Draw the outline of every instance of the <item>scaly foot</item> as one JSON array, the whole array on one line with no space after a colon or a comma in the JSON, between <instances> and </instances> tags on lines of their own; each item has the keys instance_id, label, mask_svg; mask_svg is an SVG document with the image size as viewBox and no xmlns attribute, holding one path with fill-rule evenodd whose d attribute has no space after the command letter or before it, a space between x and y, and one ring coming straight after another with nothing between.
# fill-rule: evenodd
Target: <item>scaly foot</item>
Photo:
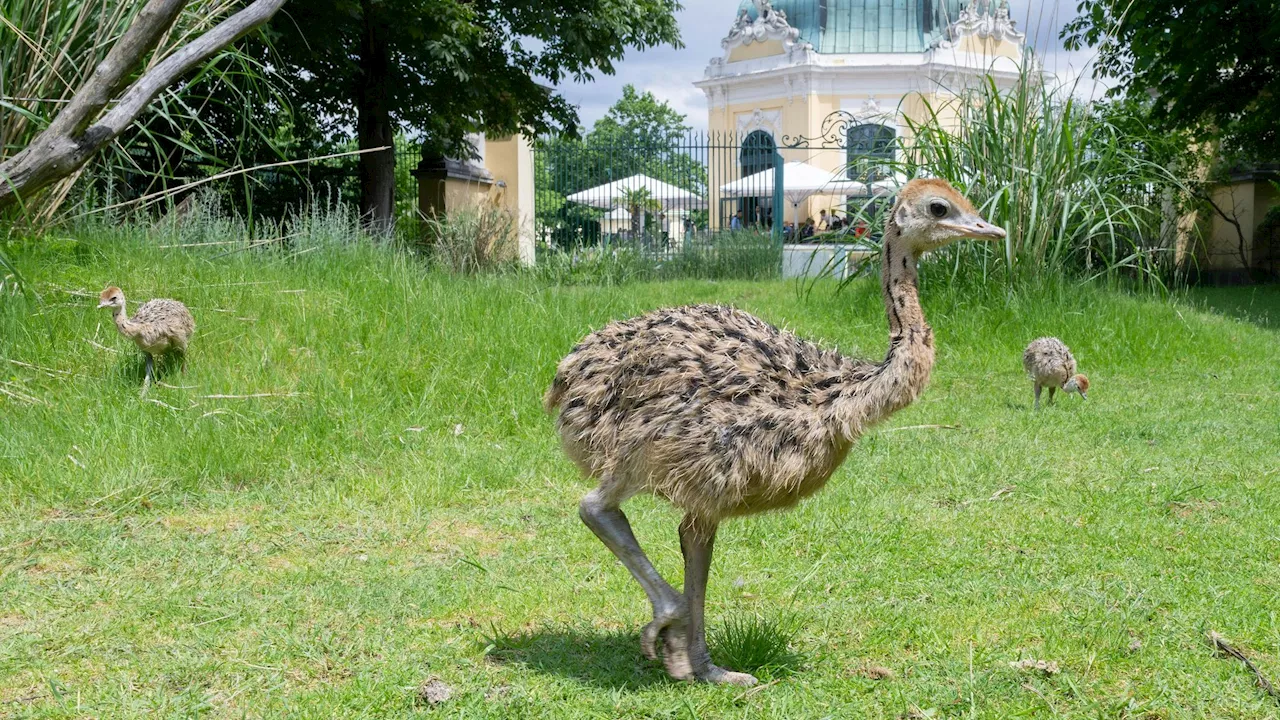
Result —
<instances>
[{"instance_id":1,"label":"scaly foot","mask_svg":"<svg viewBox=\"0 0 1280 720\"><path fill-rule=\"evenodd\" d=\"M641 639L642 650L647 658L655 661L658 657L658 646L661 641L663 662L669 674L676 679L686 679L692 677L692 666L689 659L687 628L689 616L687 604L682 597L676 596L654 609L654 619L643 628Z\"/></svg>"},{"instance_id":2,"label":"scaly foot","mask_svg":"<svg viewBox=\"0 0 1280 720\"><path fill-rule=\"evenodd\" d=\"M756 685L759 681L753 675L727 670L708 663L703 669L694 670L694 676L700 681L718 684L729 684L747 687Z\"/></svg>"}]
</instances>

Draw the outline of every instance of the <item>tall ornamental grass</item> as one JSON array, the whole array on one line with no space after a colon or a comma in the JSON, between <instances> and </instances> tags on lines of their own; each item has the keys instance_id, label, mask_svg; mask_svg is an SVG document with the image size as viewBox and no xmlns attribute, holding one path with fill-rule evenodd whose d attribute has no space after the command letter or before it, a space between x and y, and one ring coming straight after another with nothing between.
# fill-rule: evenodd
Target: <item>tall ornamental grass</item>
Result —
<instances>
[{"instance_id":1,"label":"tall ornamental grass","mask_svg":"<svg viewBox=\"0 0 1280 720\"><path fill-rule=\"evenodd\" d=\"M144 3L125 0L6 0L0 6L0 159L10 157L26 147L72 97L132 22ZM230 47L184 81L163 91L132 129L105 152L104 163L143 174L165 173L165 168L138 168L136 153L140 147L159 159L171 156L173 147L214 165L225 164L208 151L216 145L236 147L238 142L204 120L215 104L222 113L234 113L245 122L232 123L241 131L269 133L254 110L264 97L279 98L270 85L269 74L253 58ZM149 60L147 67L204 32L240 7L236 0L192 0ZM63 205L80 172L27 202L28 219L49 219Z\"/></svg>"},{"instance_id":2,"label":"tall ornamental grass","mask_svg":"<svg viewBox=\"0 0 1280 720\"><path fill-rule=\"evenodd\" d=\"M1048 274L1127 279L1149 288L1164 288L1173 271L1172 196L1181 191L1181 183L1166 170L1143 156L1149 140L1117 125L1116 116L1073 96L1070 88L1052 87L1038 69L1024 68L1014 88L1001 92L991 78L945 102L926 103L922 119L905 118L911 140L905 149L902 168L908 176L931 175L948 178L970 197L988 219L1009 231L1002 246L961 242L943 257L962 267L979 267L984 280L996 274L1018 282Z\"/></svg>"}]
</instances>

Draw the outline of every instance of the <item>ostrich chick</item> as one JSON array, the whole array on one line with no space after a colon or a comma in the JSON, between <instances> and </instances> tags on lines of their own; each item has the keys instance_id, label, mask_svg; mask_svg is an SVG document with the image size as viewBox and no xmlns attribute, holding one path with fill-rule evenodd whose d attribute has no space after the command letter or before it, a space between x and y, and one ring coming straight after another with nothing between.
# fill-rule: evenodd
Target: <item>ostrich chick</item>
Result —
<instances>
[{"instance_id":1,"label":"ostrich chick","mask_svg":"<svg viewBox=\"0 0 1280 720\"><path fill-rule=\"evenodd\" d=\"M154 381L154 357L172 351L178 351L182 356L182 369L185 373L186 349L195 329L194 319L184 303L170 299L155 299L142 304L131 319L127 316L125 295L119 287L111 286L101 292L99 308L111 308L114 322L122 335L133 340L146 355L146 382Z\"/></svg>"},{"instance_id":2,"label":"ostrich chick","mask_svg":"<svg viewBox=\"0 0 1280 720\"><path fill-rule=\"evenodd\" d=\"M903 188L886 224L883 243L882 291L890 330L888 354L882 362L854 359L820 347L735 308L708 305L663 309L609 324L584 338L559 364L544 403L549 411L559 408L557 428L564 450L581 471L599 483L580 503L579 516L640 583L652 606L652 621L643 628L640 647L651 660L661 651L667 672L674 678L753 685L753 676L720 668L711 663L705 637L704 600L715 535L722 519L791 506L822 488L864 430L910 404L925 388L934 364L934 338L917 298L917 262L921 254L963 238L1003 239L1006 232L985 222L967 200L944 181L916 179ZM631 496L647 492L666 499L685 513L678 530L685 564L683 593L678 592L652 567L619 505Z\"/></svg>"},{"instance_id":3,"label":"ostrich chick","mask_svg":"<svg viewBox=\"0 0 1280 720\"><path fill-rule=\"evenodd\" d=\"M1056 389L1060 387L1065 393L1078 392L1083 399L1087 400L1088 379L1085 375L1076 373L1076 362L1068 347L1059 339L1052 337L1042 337L1031 342L1024 351L1023 360L1024 368L1034 382L1035 408L1039 408L1042 387L1048 387L1049 391L1048 403L1052 404Z\"/></svg>"}]
</instances>

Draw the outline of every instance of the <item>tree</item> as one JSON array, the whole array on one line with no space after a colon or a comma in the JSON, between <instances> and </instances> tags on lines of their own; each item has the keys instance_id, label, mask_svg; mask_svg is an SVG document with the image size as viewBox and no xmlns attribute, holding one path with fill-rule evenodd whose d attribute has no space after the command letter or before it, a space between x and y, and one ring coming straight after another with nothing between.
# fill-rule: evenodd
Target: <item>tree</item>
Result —
<instances>
[{"instance_id":1,"label":"tree","mask_svg":"<svg viewBox=\"0 0 1280 720\"><path fill-rule=\"evenodd\" d=\"M706 193L707 169L691 152L699 150L699 145L689 142L687 118L648 91L639 92L630 84L623 87L623 95L582 139L554 138L541 141L535 163L538 221L545 227L591 227L589 220L598 219L599 212L563 200L566 195L640 173L702 195Z\"/></svg>"},{"instance_id":2,"label":"tree","mask_svg":"<svg viewBox=\"0 0 1280 720\"><path fill-rule=\"evenodd\" d=\"M680 44L674 13L677 0L377 0L309 0L272 22L272 63L294 89L295 110L323 119L320 126L331 137L348 136L353 127L361 150L391 146L397 131L409 130L426 138L425 152L460 156L472 152L465 139L470 132L543 134L555 129L576 130L576 109L547 86L567 78L588 81L594 72L613 73L613 64L629 48L644 48L663 43ZM363 153L360 164L361 209L374 223L386 227L391 221L394 204L394 152Z\"/></svg>"},{"instance_id":3,"label":"tree","mask_svg":"<svg viewBox=\"0 0 1280 720\"><path fill-rule=\"evenodd\" d=\"M1097 45L1096 75L1120 80L1112 94L1134 97L1156 96L1150 119L1163 129L1192 130L1200 139L1221 138L1228 153L1240 153L1252 159L1280 159L1280 129L1275 120L1273 107L1280 94L1280 7L1275 0L1080 0L1077 9L1081 14L1062 30L1068 50Z\"/></svg>"},{"instance_id":4,"label":"tree","mask_svg":"<svg viewBox=\"0 0 1280 720\"><path fill-rule=\"evenodd\" d=\"M47 126L28 146L0 164L0 211L78 171L100 149L115 139L141 115L156 96L209 58L270 19L286 0L256 0L193 40L174 49L163 58L153 58L148 68L130 84L130 77L169 32L189 0L150 0L84 83Z\"/></svg>"}]
</instances>

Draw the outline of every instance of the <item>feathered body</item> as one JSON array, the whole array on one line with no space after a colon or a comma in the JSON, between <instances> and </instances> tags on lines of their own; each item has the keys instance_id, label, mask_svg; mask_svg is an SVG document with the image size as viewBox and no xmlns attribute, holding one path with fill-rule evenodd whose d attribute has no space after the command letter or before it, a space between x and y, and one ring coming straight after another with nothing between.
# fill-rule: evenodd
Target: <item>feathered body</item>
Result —
<instances>
[{"instance_id":1,"label":"feathered body","mask_svg":"<svg viewBox=\"0 0 1280 720\"><path fill-rule=\"evenodd\" d=\"M1068 347L1056 337L1041 337L1031 342L1024 351L1023 360L1024 367L1029 376L1040 385L1048 387L1060 387L1070 378L1076 374L1076 362Z\"/></svg>"},{"instance_id":2,"label":"feathered body","mask_svg":"<svg viewBox=\"0 0 1280 720\"><path fill-rule=\"evenodd\" d=\"M741 310L723 306L699 305L657 310L641 316L612 323L586 337L559 365L545 404L561 409L557 425L565 450L587 476L612 479L619 487L618 501L641 491L653 492L694 515L717 518L788 506L820 489L866 426L911 402L926 383L933 361L932 331L922 322L909 330L884 364L847 357L777 328ZM875 383L900 355L913 354L911 375L897 382Z\"/></svg>"},{"instance_id":3,"label":"feathered body","mask_svg":"<svg viewBox=\"0 0 1280 720\"><path fill-rule=\"evenodd\" d=\"M183 303L170 299L154 299L141 305L132 317L127 317L123 311L115 314L113 319L122 334L132 339L142 351L154 356L176 350L184 352L195 330L194 318Z\"/></svg>"},{"instance_id":4,"label":"feathered body","mask_svg":"<svg viewBox=\"0 0 1280 720\"><path fill-rule=\"evenodd\" d=\"M132 318L127 315L125 294L118 287L110 286L101 293L99 308L107 308L112 311L113 321L122 335L132 340L146 355L146 378L148 382L154 377L154 358L174 350L183 354L183 367L185 371L185 352L195 329L194 319L185 305L177 300L167 299L155 299L142 304Z\"/></svg>"},{"instance_id":5,"label":"feathered body","mask_svg":"<svg viewBox=\"0 0 1280 720\"><path fill-rule=\"evenodd\" d=\"M641 633L641 649L652 659L660 651L670 676L749 686L756 678L714 666L705 639L705 593L717 525L723 518L792 505L822 488L866 428L911 403L924 389L935 361L933 336L918 302L916 266L919 255L963 237L1003 238L1004 231L984 223L970 204L942 180L913 180L900 192L883 238L882 292L890 329L889 350L881 363L854 359L795 336L740 310L724 306L700 305L663 309L612 323L586 336L559 364L544 401L549 412L558 408L557 430L567 454L584 473L600 482L579 504L579 516L628 569L650 599L654 618ZM683 592L678 592L660 576L643 552L619 504L642 491L662 496L686 512L679 529L685 568Z\"/></svg>"},{"instance_id":6,"label":"feathered body","mask_svg":"<svg viewBox=\"0 0 1280 720\"><path fill-rule=\"evenodd\" d=\"M899 195L898 211L887 223L883 246L882 292L890 329L890 349L881 363L851 358L820 347L742 311L727 307L704 305L663 309L612 323L586 337L560 363L544 402L548 410L561 409L556 426L567 454L586 475L601 479L600 491L612 505L645 490L665 498L692 515L709 521L791 505L822 487L866 428L911 403L925 388L934 363L933 334L918 303L916 263L920 254L956 239L942 214L929 217L927 207L942 202L948 215L969 218L986 230L970 204L942 180L916 180Z\"/></svg>"},{"instance_id":7,"label":"feathered body","mask_svg":"<svg viewBox=\"0 0 1280 720\"><path fill-rule=\"evenodd\" d=\"M1049 388L1049 402L1052 403L1056 390L1061 389L1066 393L1076 392L1086 399L1090 381L1084 374L1077 374L1076 362L1068 347L1060 340L1054 337L1041 337L1031 342L1024 351L1023 358L1024 368L1034 383L1035 408L1038 408L1041 389L1045 387Z\"/></svg>"}]
</instances>

